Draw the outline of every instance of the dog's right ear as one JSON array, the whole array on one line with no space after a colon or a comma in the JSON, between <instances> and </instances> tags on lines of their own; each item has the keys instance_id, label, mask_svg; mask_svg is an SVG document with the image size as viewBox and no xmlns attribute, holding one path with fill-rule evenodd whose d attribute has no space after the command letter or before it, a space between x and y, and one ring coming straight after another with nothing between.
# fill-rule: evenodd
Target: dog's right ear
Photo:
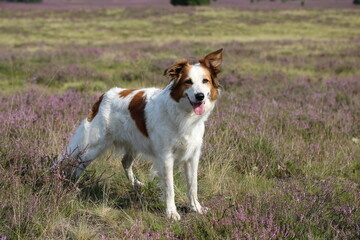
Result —
<instances>
[{"instance_id":1,"label":"dog's right ear","mask_svg":"<svg viewBox=\"0 0 360 240\"><path fill-rule=\"evenodd\" d=\"M183 71L182 71L185 67L185 66L189 65L189 64L188 60L178 60L175 64L171 66L164 71L164 76L166 76L170 78L171 80L178 79L180 78Z\"/></svg>"}]
</instances>

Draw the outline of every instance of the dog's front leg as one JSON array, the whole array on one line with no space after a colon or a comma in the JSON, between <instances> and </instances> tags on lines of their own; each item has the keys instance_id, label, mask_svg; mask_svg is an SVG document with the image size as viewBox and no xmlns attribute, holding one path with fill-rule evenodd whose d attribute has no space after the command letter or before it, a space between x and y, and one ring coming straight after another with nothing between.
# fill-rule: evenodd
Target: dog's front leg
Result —
<instances>
[{"instance_id":1,"label":"dog's front leg","mask_svg":"<svg viewBox=\"0 0 360 240\"><path fill-rule=\"evenodd\" d=\"M196 212L202 214L206 213L207 209L206 207L202 207L198 200L197 191L197 182L198 166L200 155L200 150L198 150L191 159L190 159L184 163L184 169L187 185L188 191L187 193L190 204L190 206L191 210Z\"/></svg>"},{"instance_id":2,"label":"dog's front leg","mask_svg":"<svg viewBox=\"0 0 360 240\"><path fill-rule=\"evenodd\" d=\"M173 171L174 159L172 155L173 154L167 154L167 155L160 157L158 164L159 175L164 193L165 200L166 204L166 215L169 219L176 220L180 220L181 218L177 211L175 203L174 182L173 175Z\"/></svg>"}]
</instances>

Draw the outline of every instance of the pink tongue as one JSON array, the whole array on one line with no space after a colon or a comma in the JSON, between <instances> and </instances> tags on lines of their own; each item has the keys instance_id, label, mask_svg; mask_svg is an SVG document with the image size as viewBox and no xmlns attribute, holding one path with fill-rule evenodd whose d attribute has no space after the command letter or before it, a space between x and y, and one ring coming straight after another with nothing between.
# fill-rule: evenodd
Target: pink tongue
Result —
<instances>
[{"instance_id":1,"label":"pink tongue","mask_svg":"<svg viewBox=\"0 0 360 240\"><path fill-rule=\"evenodd\" d=\"M193 106L195 114L200 115L202 115L203 114L205 110L205 105L204 107L205 103L203 102L201 103L193 103Z\"/></svg>"}]
</instances>

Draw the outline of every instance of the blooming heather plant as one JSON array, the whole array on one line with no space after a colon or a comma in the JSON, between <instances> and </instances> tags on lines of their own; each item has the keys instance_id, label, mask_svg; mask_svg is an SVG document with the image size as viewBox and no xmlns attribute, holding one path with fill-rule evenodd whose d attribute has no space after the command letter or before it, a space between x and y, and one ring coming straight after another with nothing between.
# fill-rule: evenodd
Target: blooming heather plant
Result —
<instances>
[{"instance_id":1,"label":"blooming heather plant","mask_svg":"<svg viewBox=\"0 0 360 240\"><path fill-rule=\"evenodd\" d=\"M140 217L135 217L135 224L118 235L106 231L105 236L140 239L183 238L201 238L266 239L297 238L321 236L334 239L353 239L359 236L359 198L356 173L355 150L348 147L348 142L343 140L359 134L357 122L360 103L358 99L360 81L357 77L328 79L324 85L305 78L300 78L275 91L270 87L271 77L256 79L250 76L244 78L242 88L234 88L229 92L223 92L221 100L208 125L209 131L205 135L203 162L200 171L201 188L210 193L208 203L212 211L206 216L189 216L185 225L151 229ZM85 115L96 97L85 96L71 90L61 94L49 94L33 89L4 96L0 99L1 166L0 171L1 232L10 238L36 238L50 233L55 237L58 230L49 230L46 225L60 216L71 216L79 211L68 202L86 202L91 191L106 187L100 183L88 181L90 188L84 188L80 195L77 187L49 169L67 141L70 133ZM158 211L158 206L141 203L155 200L151 195L156 195L149 184L141 191L149 196L145 198L137 194L130 197L130 203L119 205L134 211L134 206L148 206L141 211ZM260 185L254 185L259 189L252 192L237 185L248 177L266 182L271 186L264 191ZM112 207L119 206L117 189L110 188ZM222 197L211 199L215 194L228 195L230 199ZM228 82L227 89L232 88L236 82ZM335 152L335 148L341 148L342 152ZM120 181L124 184L124 179L114 178ZM104 192L95 193L101 197ZM140 166L139 171L147 171Z\"/></svg>"},{"instance_id":2,"label":"blooming heather plant","mask_svg":"<svg viewBox=\"0 0 360 240\"><path fill-rule=\"evenodd\" d=\"M7 239L227 239L359 239L360 127L360 65L358 12L354 10L325 11L240 11L236 9L190 8L129 8L125 9L92 10L26 11L2 10L0 16L2 39L0 46L0 183L0 239ZM221 76L222 94L207 124L199 173L199 198L210 209L208 214L201 216L189 212L185 194L186 184L180 172L175 173L177 204L183 220L178 223L168 222L162 213L164 208L156 180L149 180L150 163L146 161L135 161L135 172L146 186L133 190L123 172L120 160L110 151L93 163L79 182L73 183L62 175L61 169L51 168L58 154L62 153L73 130L86 115L99 94L114 86L133 88L157 86L162 88L168 83L161 73L177 58L191 58L202 55L220 46L225 49L224 68Z\"/></svg>"},{"instance_id":3,"label":"blooming heather plant","mask_svg":"<svg viewBox=\"0 0 360 240\"><path fill-rule=\"evenodd\" d=\"M314 186L309 187L309 183L304 181L290 182L282 182L279 187L275 187L274 191L266 193L261 197L255 196L248 194L243 195L239 201L234 202L220 198L213 201L210 206L215 210L207 216L196 219L196 225L191 227L192 229L190 238L199 238L202 236L220 236L224 239L295 239L313 236L323 236L329 239L356 239L360 233L359 223L360 217L358 214L353 214L359 211L357 204L344 204L344 200L348 198L355 199L359 198L359 192L353 191L356 186L347 186L342 189L336 189L330 181L316 182ZM328 230L331 225L331 231ZM310 192L308 188L312 188Z\"/></svg>"},{"instance_id":4,"label":"blooming heather plant","mask_svg":"<svg viewBox=\"0 0 360 240\"><path fill-rule=\"evenodd\" d=\"M0 199L2 216L0 231L10 233L9 237L33 238L40 235L43 231L46 223L65 206L67 201L76 194L76 189L71 184L64 188L62 178L49 170L56 159L56 153L61 152L61 148L68 138L68 134L79 121L78 117L84 114L87 105L83 98L77 93L69 91L63 94L55 94L51 95L35 90L25 92L13 94L1 98L0 120L0 133L2 137L0 141L1 151L0 159L1 163L0 173L1 183L0 188L1 194Z\"/></svg>"}]
</instances>

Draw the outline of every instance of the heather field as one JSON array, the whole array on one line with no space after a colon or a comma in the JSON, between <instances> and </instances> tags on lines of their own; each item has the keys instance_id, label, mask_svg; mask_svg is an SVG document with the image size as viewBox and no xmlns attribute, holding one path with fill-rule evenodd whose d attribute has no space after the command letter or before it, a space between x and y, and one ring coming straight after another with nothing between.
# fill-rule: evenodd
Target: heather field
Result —
<instances>
[{"instance_id":1,"label":"heather field","mask_svg":"<svg viewBox=\"0 0 360 240\"><path fill-rule=\"evenodd\" d=\"M262 9L222 7L219 0L216 8L207 7L187 8L156 5L149 7L66 8L57 9L33 6L26 10L8 4L0 10L0 239L270 239L360 239L360 13L358 8L308 9L293 5L278 10L266 8ZM151 163L145 159L138 159L133 169L145 186L134 190L126 178L119 159L110 151L93 163L77 183L70 182L58 172L49 171L57 155L62 152L74 129L85 116L98 96L113 86L132 88L157 86L162 88L169 82L161 73L178 58L188 58L193 61L221 47L224 51L223 71L221 75L222 93L217 105L207 124L199 173L199 195L201 203L211 209L205 216L189 212L186 195L186 184L180 168L175 175L177 205L183 220L176 222L166 220L157 178L151 179Z\"/></svg>"}]
</instances>

